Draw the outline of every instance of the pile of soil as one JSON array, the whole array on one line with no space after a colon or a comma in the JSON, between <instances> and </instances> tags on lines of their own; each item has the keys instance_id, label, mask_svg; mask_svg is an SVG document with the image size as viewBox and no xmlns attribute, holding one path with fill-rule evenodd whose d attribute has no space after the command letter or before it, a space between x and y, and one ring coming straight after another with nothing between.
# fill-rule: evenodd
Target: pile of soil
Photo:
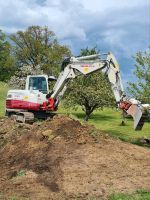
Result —
<instances>
[{"instance_id":1,"label":"pile of soil","mask_svg":"<svg viewBox=\"0 0 150 200\"><path fill-rule=\"evenodd\" d=\"M150 150L147 148L137 146L117 140L104 133L100 132L91 126L83 125L78 121L65 116L55 116L54 119L48 119L47 121L37 122L31 125L27 124L20 124L6 118L0 120L0 199L16 199L45 200L52 199L56 200L73 199L88 199L92 197L97 197L101 199L107 199L110 194L114 192L133 192L139 189L150 189Z\"/></svg>"}]
</instances>

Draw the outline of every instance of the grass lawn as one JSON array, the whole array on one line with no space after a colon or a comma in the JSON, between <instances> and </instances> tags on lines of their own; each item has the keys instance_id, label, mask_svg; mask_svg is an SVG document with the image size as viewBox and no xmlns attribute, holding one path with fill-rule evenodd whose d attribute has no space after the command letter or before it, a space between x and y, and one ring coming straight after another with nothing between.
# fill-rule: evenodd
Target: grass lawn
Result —
<instances>
[{"instance_id":1,"label":"grass lawn","mask_svg":"<svg viewBox=\"0 0 150 200\"><path fill-rule=\"evenodd\" d=\"M126 119L125 123L127 124L124 126L120 126L122 120L120 111L116 111L116 109L109 109L107 108L102 111L100 110L95 111L91 116L88 122L88 123L93 125L98 129L99 129L125 141L130 141L137 138L144 136L148 138L150 138L150 123L145 123L143 129L140 131L135 131L133 128L133 120L131 119ZM83 122L84 113L83 112L81 109L76 110L78 111L72 110L66 110L62 107L64 106L60 106L59 112L62 113L66 114L70 114L74 116L76 118Z\"/></svg>"},{"instance_id":2,"label":"grass lawn","mask_svg":"<svg viewBox=\"0 0 150 200\"><path fill-rule=\"evenodd\" d=\"M0 82L0 116L3 116L5 112L5 101L8 88L7 84L2 82Z\"/></svg>"},{"instance_id":3,"label":"grass lawn","mask_svg":"<svg viewBox=\"0 0 150 200\"><path fill-rule=\"evenodd\" d=\"M142 190L143 191L138 191L135 193L130 195L121 193L112 195L110 196L109 200L149 200L150 198L150 191L146 191Z\"/></svg>"}]
</instances>

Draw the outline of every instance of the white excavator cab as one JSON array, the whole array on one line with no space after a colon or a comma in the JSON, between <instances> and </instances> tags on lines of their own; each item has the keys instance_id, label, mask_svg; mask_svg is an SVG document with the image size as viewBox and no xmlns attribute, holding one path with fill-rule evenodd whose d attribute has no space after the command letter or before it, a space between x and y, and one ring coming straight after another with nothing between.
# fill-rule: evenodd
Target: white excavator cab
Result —
<instances>
[{"instance_id":1,"label":"white excavator cab","mask_svg":"<svg viewBox=\"0 0 150 200\"><path fill-rule=\"evenodd\" d=\"M29 75L28 77L27 75L25 90L36 91L34 90L38 91L37 90L42 93L44 94L48 94L49 92L49 82L52 81L57 80L54 76L42 75Z\"/></svg>"},{"instance_id":2,"label":"white excavator cab","mask_svg":"<svg viewBox=\"0 0 150 200\"><path fill-rule=\"evenodd\" d=\"M32 91L37 90L43 93L43 94L47 94L49 92L48 81L48 76L46 75L30 75L28 76L27 76L25 89L28 90Z\"/></svg>"}]
</instances>

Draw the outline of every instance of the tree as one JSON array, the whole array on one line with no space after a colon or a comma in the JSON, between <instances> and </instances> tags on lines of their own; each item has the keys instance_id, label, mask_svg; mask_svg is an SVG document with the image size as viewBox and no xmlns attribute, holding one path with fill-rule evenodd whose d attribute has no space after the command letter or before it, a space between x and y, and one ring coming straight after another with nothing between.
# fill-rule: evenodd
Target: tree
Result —
<instances>
[{"instance_id":1,"label":"tree","mask_svg":"<svg viewBox=\"0 0 150 200\"><path fill-rule=\"evenodd\" d=\"M68 107L76 107L81 106L84 112L85 112L85 116L84 120L87 122L92 112L96 109L103 109L103 107L108 106L114 106L114 99L109 82L105 76L100 72L96 72L87 76L82 77L84 76L77 77L76 81L72 81L65 96L65 100L64 105ZM89 55L96 54L97 52L96 47L95 47L91 49L87 48L85 49L81 49L81 56L85 55Z\"/></svg>"},{"instance_id":2,"label":"tree","mask_svg":"<svg viewBox=\"0 0 150 200\"><path fill-rule=\"evenodd\" d=\"M50 74L53 72L54 74L58 73L58 63L61 63L64 57L70 55L70 51L68 47L63 45L60 45L58 42L54 32L49 30L48 29L47 27L33 26L29 26L26 31L19 31L15 34L12 34L10 37L14 44L14 57L15 55L17 61L17 65L20 67L25 66L23 65L31 66L34 68L40 64L42 71L43 69L45 73Z\"/></svg>"},{"instance_id":3,"label":"tree","mask_svg":"<svg viewBox=\"0 0 150 200\"><path fill-rule=\"evenodd\" d=\"M15 75L12 76L8 82L9 87L11 88L20 89L24 89L25 87L26 79L28 75L36 75L43 74L43 71L42 71L40 66L38 65L34 67L31 65L27 66L24 66L20 68L16 71Z\"/></svg>"},{"instance_id":4,"label":"tree","mask_svg":"<svg viewBox=\"0 0 150 200\"><path fill-rule=\"evenodd\" d=\"M136 60L134 73L137 79L136 82L129 82L128 85L129 83L128 89L131 95L136 98L140 100L143 103L150 103L150 47L147 51L143 52L137 52L135 56L135 62Z\"/></svg>"},{"instance_id":5,"label":"tree","mask_svg":"<svg viewBox=\"0 0 150 200\"><path fill-rule=\"evenodd\" d=\"M6 37L4 33L0 30L0 81L7 81L9 79L11 75L13 75L16 69L15 67L14 60L11 54L11 46L9 42L7 40L6 42Z\"/></svg>"}]
</instances>

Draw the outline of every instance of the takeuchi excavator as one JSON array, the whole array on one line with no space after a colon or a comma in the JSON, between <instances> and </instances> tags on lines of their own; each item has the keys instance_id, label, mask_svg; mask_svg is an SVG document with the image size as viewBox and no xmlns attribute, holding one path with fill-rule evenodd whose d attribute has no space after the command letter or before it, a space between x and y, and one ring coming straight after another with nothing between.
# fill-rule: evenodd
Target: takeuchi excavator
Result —
<instances>
[{"instance_id":1,"label":"takeuchi excavator","mask_svg":"<svg viewBox=\"0 0 150 200\"><path fill-rule=\"evenodd\" d=\"M118 63L116 59L112 53L108 53L106 54L98 54L86 56L78 57L71 57L64 60L62 64L62 70L56 82L52 91L49 91L48 82L55 79L53 76L49 77L46 75L32 75L27 76L25 90L9 90L7 95L6 104L6 115L16 119L16 121L24 122L31 121L35 118L43 118L45 119L51 115L53 115L53 111L56 111L60 101L63 96L64 92L66 91L69 80L74 79L80 75L87 75L92 73L101 71L107 76L111 86L117 104L119 108L123 110L127 114L132 116L134 120L134 130L141 130L144 124L145 120L149 116L149 111L145 105L142 105L137 99L127 97L124 90L122 82Z\"/></svg>"}]
</instances>

